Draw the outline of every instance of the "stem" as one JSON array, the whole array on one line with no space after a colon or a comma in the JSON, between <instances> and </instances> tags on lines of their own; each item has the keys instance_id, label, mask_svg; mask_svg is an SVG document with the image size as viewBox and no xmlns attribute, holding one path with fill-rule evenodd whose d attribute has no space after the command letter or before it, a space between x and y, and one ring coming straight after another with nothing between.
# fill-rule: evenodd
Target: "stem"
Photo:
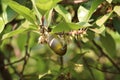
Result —
<instances>
[{"instance_id":1,"label":"stem","mask_svg":"<svg viewBox=\"0 0 120 80\"><path fill-rule=\"evenodd\" d=\"M28 47L30 35L30 31L29 33L28 31L27 38L25 49L25 53L24 60L23 67L20 73L21 75L19 80L23 80L25 78L23 76L25 75L23 74L27 63L30 56L28 51L29 51Z\"/></svg>"},{"instance_id":2,"label":"stem","mask_svg":"<svg viewBox=\"0 0 120 80\"><path fill-rule=\"evenodd\" d=\"M63 56L60 56L60 70L64 69L63 68Z\"/></svg>"},{"instance_id":3,"label":"stem","mask_svg":"<svg viewBox=\"0 0 120 80\"><path fill-rule=\"evenodd\" d=\"M98 48L102 55L104 55L112 64L120 73L120 68L113 60L110 56L105 53L99 45L94 42L96 41L93 41L93 44Z\"/></svg>"},{"instance_id":4,"label":"stem","mask_svg":"<svg viewBox=\"0 0 120 80\"><path fill-rule=\"evenodd\" d=\"M42 16L39 12L35 4L35 1L33 0L31 0L36 13L38 19L39 19L41 25L42 23L41 24L42 21L41 20Z\"/></svg>"}]
</instances>

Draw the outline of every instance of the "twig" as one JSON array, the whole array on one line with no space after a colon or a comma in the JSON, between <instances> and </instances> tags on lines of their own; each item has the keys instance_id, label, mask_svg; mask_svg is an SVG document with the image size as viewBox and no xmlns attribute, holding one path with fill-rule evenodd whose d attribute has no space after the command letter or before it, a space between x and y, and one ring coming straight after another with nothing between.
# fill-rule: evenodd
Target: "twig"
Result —
<instances>
[{"instance_id":1,"label":"twig","mask_svg":"<svg viewBox=\"0 0 120 80\"><path fill-rule=\"evenodd\" d=\"M118 66L113 60L112 58L105 53L104 52L101 47L97 44L96 45L95 41L92 41L94 45L98 48L102 55L104 55L107 59L108 57L108 59L116 69L120 72L120 68Z\"/></svg>"},{"instance_id":2,"label":"twig","mask_svg":"<svg viewBox=\"0 0 120 80\"><path fill-rule=\"evenodd\" d=\"M100 71L103 72L115 74L120 74L120 72L113 72L100 69L97 67L91 66L93 65L87 65L92 68Z\"/></svg>"},{"instance_id":3,"label":"twig","mask_svg":"<svg viewBox=\"0 0 120 80\"><path fill-rule=\"evenodd\" d=\"M14 73L20 77L20 74L19 73L13 65L11 63L10 67L14 70ZM10 61L9 60L9 62L10 62Z\"/></svg>"},{"instance_id":4,"label":"twig","mask_svg":"<svg viewBox=\"0 0 120 80\"><path fill-rule=\"evenodd\" d=\"M2 65L0 65L0 67L7 66L9 66L20 62L24 60L24 57L16 61L12 62Z\"/></svg>"},{"instance_id":5,"label":"twig","mask_svg":"<svg viewBox=\"0 0 120 80\"><path fill-rule=\"evenodd\" d=\"M83 57L83 60L90 73L93 79L94 80L95 80L94 74L93 73L91 69L88 65L89 65L86 59Z\"/></svg>"},{"instance_id":6,"label":"twig","mask_svg":"<svg viewBox=\"0 0 120 80\"><path fill-rule=\"evenodd\" d=\"M30 35L30 32L28 32L27 41L26 42L25 51L24 62L23 67L20 73L21 74L20 79L21 80L23 80L23 75L24 77L23 73L25 69L25 67L27 63L30 56L28 51L28 47Z\"/></svg>"}]
</instances>

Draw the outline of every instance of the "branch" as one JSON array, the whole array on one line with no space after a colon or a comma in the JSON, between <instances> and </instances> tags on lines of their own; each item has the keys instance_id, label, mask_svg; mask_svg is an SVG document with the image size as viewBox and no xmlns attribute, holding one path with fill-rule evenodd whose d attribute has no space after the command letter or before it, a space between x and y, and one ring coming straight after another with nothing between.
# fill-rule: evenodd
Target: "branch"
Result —
<instances>
[{"instance_id":1,"label":"branch","mask_svg":"<svg viewBox=\"0 0 120 80\"><path fill-rule=\"evenodd\" d=\"M30 56L28 51L28 47L30 35L30 31L29 33L28 31L27 38L25 49L25 51L24 62L23 67L20 73L21 74L20 79L21 80L25 79L23 78L24 76L23 71L24 73L25 67L26 65Z\"/></svg>"},{"instance_id":2,"label":"branch","mask_svg":"<svg viewBox=\"0 0 120 80\"><path fill-rule=\"evenodd\" d=\"M83 59L83 60L90 73L93 79L94 80L95 80L95 78L93 72L89 66L88 67L88 63L86 59L85 58L84 56Z\"/></svg>"},{"instance_id":3,"label":"branch","mask_svg":"<svg viewBox=\"0 0 120 80\"><path fill-rule=\"evenodd\" d=\"M120 68L118 66L113 60L112 58L105 53L104 52L101 47L97 44L96 45L95 41L92 41L94 45L98 48L102 55L104 55L107 59L108 57L108 59L116 69L120 72Z\"/></svg>"},{"instance_id":4,"label":"branch","mask_svg":"<svg viewBox=\"0 0 120 80\"><path fill-rule=\"evenodd\" d=\"M93 65L87 65L92 68L100 71L103 72L115 74L120 74L120 72L112 72L105 70L100 69L97 67L91 66Z\"/></svg>"}]
</instances>

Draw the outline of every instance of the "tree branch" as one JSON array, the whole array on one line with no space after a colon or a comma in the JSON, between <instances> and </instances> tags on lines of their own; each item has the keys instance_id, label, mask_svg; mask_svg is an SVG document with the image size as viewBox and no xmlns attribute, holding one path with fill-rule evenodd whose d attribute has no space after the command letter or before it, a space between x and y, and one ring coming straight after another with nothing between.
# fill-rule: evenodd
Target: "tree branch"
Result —
<instances>
[{"instance_id":1,"label":"tree branch","mask_svg":"<svg viewBox=\"0 0 120 80\"><path fill-rule=\"evenodd\" d=\"M25 47L25 51L24 62L23 67L20 73L21 74L20 79L20 80L24 80L24 73L23 75L25 68L25 67L27 63L30 56L28 50L29 50L28 47L30 35L30 32L28 32L27 37L26 46Z\"/></svg>"},{"instance_id":2,"label":"tree branch","mask_svg":"<svg viewBox=\"0 0 120 80\"><path fill-rule=\"evenodd\" d=\"M87 65L92 68L100 71L103 72L115 74L120 74L120 72L112 72L100 69L97 67L91 66L93 65Z\"/></svg>"},{"instance_id":3,"label":"tree branch","mask_svg":"<svg viewBox=\"0 0 120 80\"><path fill-rule=\"evenodd\" d=\"M112 58L105 53L104 52L101 47L97 44L96 45L95 41L92 41L94 45L98 48L102 55L104 55L107 59L108 57L108 59L116 69L120 72L120 68L118 66L113 60Z\"/></svg>"},{"instance_id":4,"label":"tree branch","mask_svg":"<svg viewBox=\"0 0 120 80\"><path fill-rule=\"evenodd\" d=\"M83 58L82 58L84 62L90 73L93 79L94 80L95 80L95 78L93 72L89 66L88 67L88 63L86 59L85 58L84 56Z\"/></svg>"}]
</instances>

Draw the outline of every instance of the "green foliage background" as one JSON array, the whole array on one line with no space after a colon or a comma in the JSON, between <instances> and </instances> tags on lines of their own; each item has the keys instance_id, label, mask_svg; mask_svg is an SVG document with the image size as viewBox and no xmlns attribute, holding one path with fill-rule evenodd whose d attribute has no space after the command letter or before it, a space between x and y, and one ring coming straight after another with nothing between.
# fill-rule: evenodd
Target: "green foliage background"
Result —
<instances>
[{"instance_id":1,"label":"green foliage background","mask_svg":"<svg viewBox=\"0 0 120 80\"><path fill-rule=\"evenodd\" d=\"M0 80L4 80L3 72L4 74L4 69L8 70L8 74L5 76L10 75L9 80L65 80L119 80L120 78L120 40L120 0L89 0L85 2L81 3L74 3L74 1L70 3L61 3L65 1L57 0L1 0L0 3L0 59L1 57L0 66ZM40 44L39 41L40 36L42 35L40 31L41 29L40 25L42 25L42 19L43 15L45 19L44 24L46 27L51 29L51 33L68 33L72 31L84 31L78 35L66 35L67 45L67 53L63 56L64 60L64 68L60 71L60 63L59 56L53 52L47 44Z\"/></svg>"}]
</instances>

